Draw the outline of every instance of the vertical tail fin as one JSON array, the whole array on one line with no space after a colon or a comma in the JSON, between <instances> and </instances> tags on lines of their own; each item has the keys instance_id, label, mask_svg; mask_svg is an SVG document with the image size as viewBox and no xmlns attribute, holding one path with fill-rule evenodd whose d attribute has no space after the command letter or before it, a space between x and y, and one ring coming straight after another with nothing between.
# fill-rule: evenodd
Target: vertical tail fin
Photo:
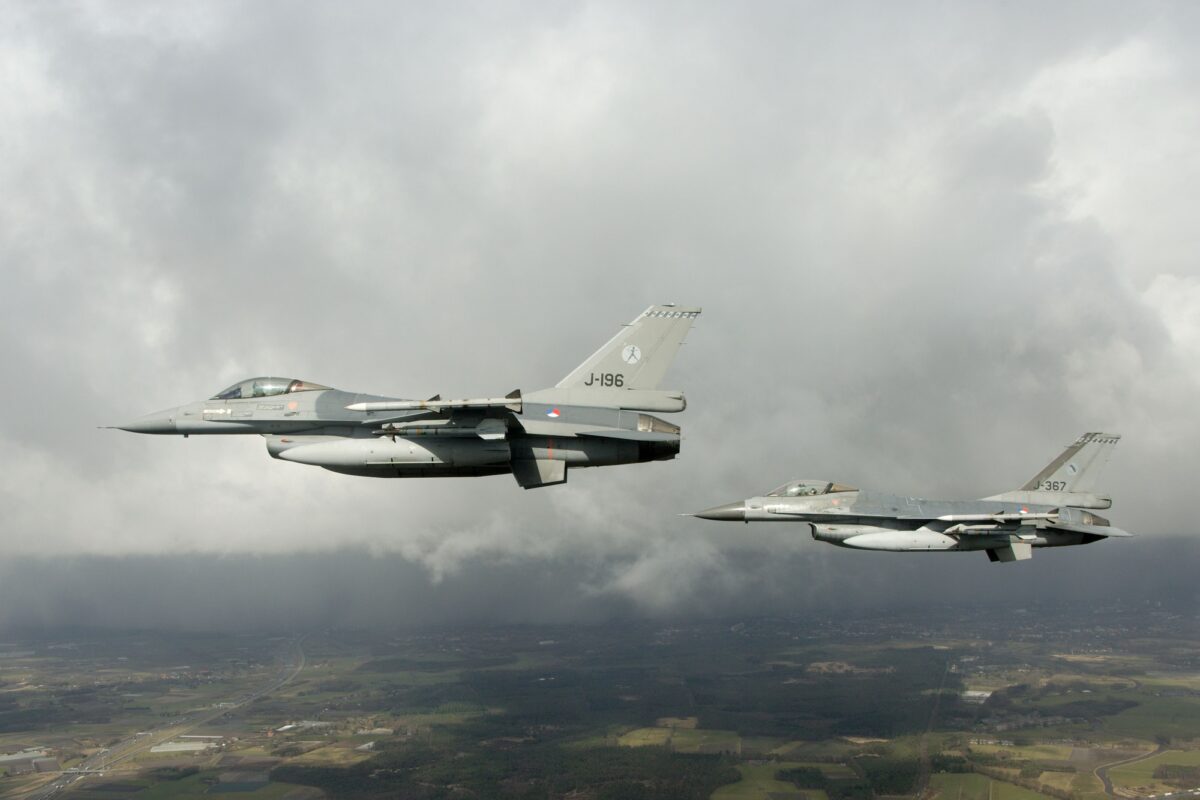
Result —
<instances>
[{"instance_id":1,"label":"vertical tail fin","mask_svg":"<svg viewBox=\"0 0 1200 800\"><path fill-rule=\"evenodd\" d=\"M1086 433L1020 488L982 499L1012 502L1101 509L1112 507L1111 497L1095 492L1098 479L1120 437L1116 434L1092 432Z\"/></svg>"},{"instance_id":2,"label":"vertical tail fin","mask_svg":"<svg viewBox=\"0 0 1200 800\"><path fill-rule=\"evenodd\" d=\"M694 321L701 312L701 308L685 308L672 305L653 305L645 311L563 379L556 384L557 389L607 388L652 390L657 389Z\"/></svg>"},{"instance_id":3,"label":"vertical tail fin","mask_svg":"<svg viewBox=\"0 0 1200 800\"><path fill-rule=\"evenodd\" d=\"M1083 435L1036 475L1021 487L1021 491L1046 491L1076 493L1089 493L1094 491L1100 474L1108 462L1114 447L1120 439L1121 435L1093 432Z\"/></svg>"}]
</instances>

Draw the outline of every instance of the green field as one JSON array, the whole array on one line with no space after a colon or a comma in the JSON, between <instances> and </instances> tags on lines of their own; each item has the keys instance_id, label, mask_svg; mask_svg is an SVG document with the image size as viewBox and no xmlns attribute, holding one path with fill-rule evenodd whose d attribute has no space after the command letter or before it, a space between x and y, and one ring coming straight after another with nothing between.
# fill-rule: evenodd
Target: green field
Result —
<instances>
[{"instance_id":1,"label":"green field","mask_svg":"<svg viewBox=\"0 0 1200 800\"><path fill-rule=\"evenodd\" d=\"M672 732L670 728L652 727L634 729L620 736L617 742L622 746L635 747L646 746L665 746L670 740Z\"/></svg>"},{"instance_id":2,"label":"green field","mask_svg":"<svg viewBox=\"0 0 1200 800\"><path fill-rule=\"evenodd\" d=\"M1041 744L1025 746L1011 746L976 744L972 744L969 749L975 753L985 754L1004 759L1008 758L1020 760L1049 761L1068 761L1074 749L1071 745Z\"/></svg>"},{"instance_id":3,"label":"green field","mask_svg":"<svg viewBox=\"0 0 1200 800\"><path fill-rule=\"evenodd\" d=\"M930 776L930 788L937 792L937 800L1050 800L1048 796L1006 782L994 780L984 775L973 773L941 773Z\"/></svg>"},{"instance_id":4,"label":"green field","mask_svg":"<svg viewBox=\"0 0 1200 800\"><path fill-rule=\"evenodd\" d=\"M679 729L673 731L670 740L671 747L675 752L686 753L706 753L725 752L736 753L740 751L740 739L737 733L733 731L689 729Z\"/></svg>"},{"instance_id":5,"label":"green field","mask_svg":"<svg viewBox=\"0 0 1200 800\"><path fill-rule=\"evenodd\" d=\"M1072 791L1078 782L1079 776L1079 772L1047 771L1043 771L1037 778L1038 782L1047 786L1063 791Z\"/></svg>"},{"instance_id":6,"label":"green field","mask_svg":"<svg viewBox=\"0 0 1200 800\"><path fill-rule=\"evenodd\" d=\"M1137 762L1109 769L1109 777L1115 787L1134 789L1144 789L1146 793L1159 793L1171 787L1166 783L1154 778L1153 772L1159 767L1165 765L1175 765L1191 767L1200 767L1200 750L1192 751L1183 751L1169 750L1165 752Z\"/></svg>"},{"instance_id":7,"label":"green field","mask_svg":"<svg viewBox=\"0 0 1200 800\"><path fill-rule=\"evenodd\" d=\"M685 753L715 753L719 752L736 753L740 752L741 740L736 732L719 730L679 729L660 727L647 727L632 730L619 737L618 744L631 747L650 746L669 746L674 752Z\"/></svg>"},{"instance_id":8,"label":"green field","mask_svg":"<svg viewBox=\"0 0 1200 800\"><path fill-rule=\"evenodd\" d=\"M1179 687L1194 690L1200 689L1200 674L1188 672L1151 672L1139 679L1146 686L1173 687Z\"/></svg>"},{"instance_id":9,"label":"green field","mask_svg":"<svg viewBox=\"0 0 1200 800\"><path fill-rule=\"evenodd\" d=\"M711 800L782 800L793 798L807 798L811 800L828 800L824 791L811 789L800 789L790 782L777 780L775 776L781 770L795 768L803 765L797 762L771 762L764 764L744 764L737 766L742 778L739 782L721 787L711 795Z\"/></svg>"},{"instance_id":10,"label":"green field","mask_svg":"<svg viewBox=\"0 0 1200 800\"><path fill-rule=\"evenodd\" d=\"M844 761L867 749L863 746L855 745L840 739L819 741L788 741L772 750L772 754L784 759L795 761L819 761L823 763L827 761Z\"/></svg>"},{"instance_id":11,"label":"green field","mask_svg":"<svg viewBox=\"0 0 1200 800\"><path fill-rule=\"evenodd\" d=\"M852 780L858 777L857 773L851 768L845 764L816 762L791 761L788 768L810 768L819 770L828 778L836 780Z\"/></svg>"},{"instance_id":12,"label":"green field","mask_svg":"<svg viewBox=\"0 0 1200 800\"><path fill-rule=\"evenodd\" d=\"M1105 730L1117 734L1152 740L1159 735L1175 739L1191 739L1200 734L1200 700L1185 697L1175 698L1153 696L1148 693L1139 693L1133 697L1139 702L1138 706L1131 708L1105 720Z\"/></svg>"}]
</instances>

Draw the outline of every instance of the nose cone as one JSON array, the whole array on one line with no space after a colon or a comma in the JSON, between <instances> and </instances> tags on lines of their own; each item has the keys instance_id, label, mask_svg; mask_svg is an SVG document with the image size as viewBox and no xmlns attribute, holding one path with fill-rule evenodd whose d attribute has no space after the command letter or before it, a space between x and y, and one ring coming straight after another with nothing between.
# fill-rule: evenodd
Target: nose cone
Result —
<instances>
[{"instance_id":1,"label":"nose cone","mask_svg":"<svg viewBox=\"0 0 1200 800\"><path fill-rule=\"evenodd\" d=\"M693 516L704 519L720 521L745 521L745 506L743 501L737 501L737 502L726 504L695 513Z\"/></svg>"},{"instance_id":2,"label":"nose cone","mask_svg":"<svg viewBox=\"0 0 1200 800\"><path fill-rule=\"evenodd\" d=\"M177 434L176 417L176 409L172 408L146 415L138 419L128 423L114 427L129 432L149 434Z\"/></svg>"}]
</instances>

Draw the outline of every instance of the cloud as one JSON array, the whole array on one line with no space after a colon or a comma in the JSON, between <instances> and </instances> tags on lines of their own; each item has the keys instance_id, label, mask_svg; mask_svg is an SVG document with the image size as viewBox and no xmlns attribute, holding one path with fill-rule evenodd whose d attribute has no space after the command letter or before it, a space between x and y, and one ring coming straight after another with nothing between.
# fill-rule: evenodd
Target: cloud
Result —
<instances>
[{"instance_id":1,"label":"cloud","mask_svg":"<svg viewBox=\"0 0 1200 800\"><path fill-rule=\"evenodd\" d=\"M445 592L489 566L497 576L560 564L563 596L618 598L659 614L711 587L769 586L770 554L795 552L797 531L733 532L673 515L748 495L802 474L928 496L981 496L1019 484L1084 429L1125 433L1108 475L1118 525L1157 536L1192 532L1188 495L1200 428L1190 402L1197 389L1195 186L1199 186L1196 15L1184 7L1127 3L1026 8L763 5L748 14L718 5L534 4L457 10L364 3L348 14L265 4L184 9L92 3L80 14L50 5L6 8L0 30L0 366L8 377L0 397L0 499L6 552L27 555L302 557L348 549L412 564ZM412 396L474 394L551 385L646 304L665 300L706 306L670 380L689 392L683 452L675 462L573 472L568 486L523 493L508 479L373 482L270 461L256 438L165 440L94 429L195 398L252 374L288 374L349 389ZM788 592L760 590L764 609Z\"/></svg>"},{"instance_id":2,"label":"cloud","mask_svg":"<svg viewBox=\"0 0 1200 800\"><path fill-rule=\"evenodd\" d=\"M1153 606L1193 615L1200 607L1192 567L1198 554L1195 540L1161 537L1038 553L1032 561L1014 565L991 565L981 553L909 555L847 551L807 542L769 552L756 548L722 547L678 558L662 545L631 559L610 555L598 560L573 555L497 563L486 558L461 560L457 572L439 578L405 557L344 548L335 552L262 556L67 556L54 559L18 557L0 563L5 602L0 605L0 630L30 632L64 627L193 630L318 630L326 627L392 629L455 625L605 623L631 620L734 619L763 615L912 615L929 608L1023 608Z\"/></svg>"}]
</instances>

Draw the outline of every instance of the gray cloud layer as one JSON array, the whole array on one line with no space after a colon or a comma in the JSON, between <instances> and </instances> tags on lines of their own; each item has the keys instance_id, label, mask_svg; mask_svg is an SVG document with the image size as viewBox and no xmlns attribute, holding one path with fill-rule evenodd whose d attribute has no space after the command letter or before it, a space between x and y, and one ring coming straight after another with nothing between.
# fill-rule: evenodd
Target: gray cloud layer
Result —
<instances>
[{"instance_id":1,"label":"gray cloud layer","mask_svg":"<svg viewBox=\"0 0 1200 800\"><path fill-rule=\"evenodd\" d=\"M10 6L0 11L0 360L7 379L0 397L0 536L9 555L314 554L349 548L385 556L400 573L465 592L489 579L561 568L538 602L592 593L651 611L687 607L707 583L754 587L773 556L807 559L819 546L797 532L718 525L673 517L804 475L933 496L979 496L1019 484L1082 430L1125 433L1109 474L1117 524L1154 537L1195 532L1188 501L1200 461L1194 400L1200 379L1200 273L1194 209L1200 177L1200 15L1191 4L903 5L669 4L356 5L350 11L271 4ZM346 388L409 396L492 393L550 385L647 303L674 300L706 308L671 377L691 398L683 456L671 463L574 473L568 486L525 494L506 478L424 482L366 481L269 461L259 440L162 440L93 429L204 395L250 374L289 374Z\"/></svg>"},{"instance_id":2,"label":"gray cloud layer","mask_svg":"<svg viewBox=\"0 0 1200 800\"><path fill-rule=\"evenodd\" d=\"M1090 547L1070 553L1051 552L1017 569L997 568L979 554L916 556L823 549L802 553L730 548L718 563L664 578L667 584L655 595L631 592L628 577L642 569L640 557L591 559L576 556L505 563L471 562L456 574L436 582L421 566L403 557L345 550L327 553L256 556L146 556L22 559L0 566L6 601L0 608L0 631L35 631L63 626L189 630L311 630L329 627L409 628L457 624L609 622L636 618L666 620L682 618L731 619L762 615L904 616L919 625L923 609L1039 609L1048 614L1140 606L1169 609L1194 618L1200 610L1194 570L1200 543L1167 537L1132 547Z\"/></svg>"}]
</instances>

